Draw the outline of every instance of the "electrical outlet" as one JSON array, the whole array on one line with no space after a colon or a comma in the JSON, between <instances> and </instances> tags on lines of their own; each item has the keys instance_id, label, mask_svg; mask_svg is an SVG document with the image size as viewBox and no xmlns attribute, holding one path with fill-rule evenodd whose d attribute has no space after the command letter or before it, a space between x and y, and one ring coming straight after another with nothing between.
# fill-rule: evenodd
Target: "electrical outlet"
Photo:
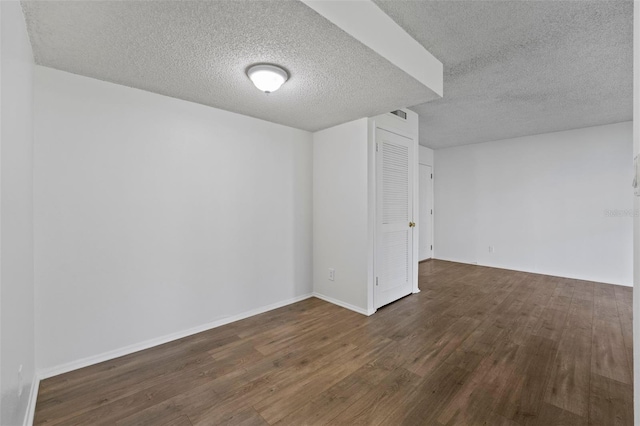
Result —
<instances>
[{"instance_id":1,"label":"electrical outlet","mask_svg":"<svg viewBox=\"0 0 640 426\"><path fill-rule=\"evenodd\" d=\"M489 253L494 253L494 248L493 246L489 246Z\"/></svg>"},{"instance_id":2,"label":"electrical outlet","mask_svg":"<svg viewBox=\"0 0 640 426\"><path fill-rule=\"evenodd\" d=\"M18 369L18 397L21 397L23 390L23 376L22 372L23 368L23 365L21 364Z\"/></svg>"},{"instance_id":3,"label":"electrical outlet","mask_svg":"<svg viewBox=\"0 0 640 426\"><path fill-rule=\"evenodd\" d=\"M335 279L335 270L331 268L329 268L329 280L334 281Z\"/></svg>"}]
</instances>

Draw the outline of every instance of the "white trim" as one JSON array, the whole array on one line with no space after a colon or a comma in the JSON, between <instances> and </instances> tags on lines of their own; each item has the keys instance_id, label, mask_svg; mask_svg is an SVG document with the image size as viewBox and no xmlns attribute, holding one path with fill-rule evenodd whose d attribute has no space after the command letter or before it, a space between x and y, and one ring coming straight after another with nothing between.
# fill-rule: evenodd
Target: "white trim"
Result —
<instances>
[{"instance_id":1,"label":"white trim","mask_svg":"<svg viewBox=\"0 0 640 426\"><path fill-rule=\"evenodd\" d=\"M367 309L371 314L375 312L375 282L377 269L375 261L376 249L376 169L377 155L376 134L377 128L375 119L369 119L367 126L368 131L367 152L368 157L367 188L367 208L368 212L367 217L368 221L367 230L368 237L367 242L368 281L367 286Z\"/></svg>"},{"instance_id":2,"label":"white trim","mask_svg":"<svg viewBox=\"0 0 640 426\"><path fill-rule=\"evenodd\" d=\"M418 223L417 227L414 226L411 231L412 237L412 263L413 273L412 293L419 293L419 264L420 258L419 241L419 221L420 223L419 212L420 195L419 188L419 162L420 158L418 130L413 138L413 160L410 164L410 168L413 179L412 190L412 222Z\"/></svg>"},{"instance_id":3,"label":"white trim","mask_svg":"<svg viewBox=\"0 0 640 426\"><path fill-rule=\"evenodd\" d=\"M397 128L397 127L388 126L383 123L380 123L376 125L376 129L383 130L397 135L413 141L416 141L416 137L410 133L407 132ZM391 114L386 114L389 115L393 115Z\"/></svg>"},{"instance_id":4,"label":"white trim","mask_svg":"<svg viewBox=\"0 0 640 426\"><path fill-rule=\"evenodd\" d=\"M555 277L573 279L601 284L615 285L625 287L633 287L633 284L628 284L604 281L599 281L590 277L586 277L565 275L560 275L542 271L523 269L516 269L511 267L499 266L487 264L480 264L477 262L464 261L441 257L434 257L433 260L438 260L475 266L519 272Z\"/></svg>"},{"instance_id":5,"label":"white trim","mask_svg":"<svg viewBox=\"0 0 640 426\"><path fill-rule=\"evenodd\" d=\"M314 296L310 293L304 295L295 297L284 301L278 302L233 316L221 319L185 330L145 341L103 353L42 370L37 373L40 380L41 380L113 359L173 341L253 316L260 314L304 300Z\"/></svg>"},{"instance_id":6,"label":"white trim","mask_svg":"<svg viewBox=\"0 0 640 426\"><path fill-rule=\"evenodd\" d=\"M634 215L633 224L634 229L633 248L633 267L634 283L636 287L633 292L632 310L633 318L632 328L633 354L633 362L634 410L635 425L640 423L640 340L638 332L640 329L640 298L639 294L640 290L640 258L640 218ZM638 3L634 1L633 14L633 134L633 157L640 154L640 8ZM634 208L636 212L640 205L638 197L634 197Z\"/></svg>"},{"instance_id":7,"label":"white trim","mask_svg":"<svg viewBox=\"0 0 640 426\"><path fill-rule=\"evenodd\" d=\"M466 261L450 258L443 257L439 256L433 256L432 259L434 260L438 260L456 263L469 264L467 265L483 266L481 265L480 265L476 262ZM522 271L525 272L529 272L527 271Z\"/></svg>"},{"instance_id":8,"label":"white trim","mask_svg":"<svg viewBox=\"0 0 640 426\"><path fill-rule=\"evenodd\" d=\"M370 254L373 265L368 291L368 299L373 313L377 304L375 296L376 292L375 279L377 275L377 239L378 228L377 217L378 175L377 166L378 157L376 149L377 145L377 130L383 130L412 141L413 149L413 160L410 165L413 178L412 187L413 207L411 212L412 220L416 222L418 215L419 193L419 161L420 157L419 146L419 136L418 115L413 111L401 108L407 115L407 119L403 120L391 113L386 113L369 119L369 142L372 155L369 166L369 213L371 240L372 245ZM412 238L412 289L411 294L419 293L419 250L417 232L417 228L414 228Z\"/></svg>"},{"instance_id":9,"label":"white trim","mask_svg":"<svg viewBox=\"0 0 640 426\"><path fill-rule=\"evenodd\" d=\"M27 409L25 418L24 422L24 426L32 426L34 421L35 410L40 382L40 378L38 374L34 374L34 376L28 401Z\"/></svg>"},{"instance_id":10,"label":"white trim","mask_svg":"<svg viewBox=\"0 0 640 426\"><path fill-rule=\"evenodd\" d=\"M430 257L424 259L420 259L420 248L418 243L418 262L434 259L434 255L435 251L434 246L434 231L435 227L434 224L435 220L434 193L434 181L433 176L434 170L434 166L425 162L420 162L420 146L418 146L418 173L417 171L418 179L418 219L420 219L419 215L420 191L420 178L419 180L420 172L420 165L430 167L431 171L431 175L430 184L431 188L430 193L431 197L431 211L432 209L431 217L430 244L431 248L430 253ZM418 234L421 224L420 220L418 222Z\"/></svg>"},{"instance_id":11,"label":"white trim","mask_svg":"<svg viewBox=\"0 0 640 426\"><path fill-rule=\"evenodd\" d=\"M376 312L376 309L370 310L369 311L351 304L335 299L331 297L320 294L321 293L314 292L312 296L317 298L336 305L366 316L369 316Z\"/></svg>"}]
</instances>

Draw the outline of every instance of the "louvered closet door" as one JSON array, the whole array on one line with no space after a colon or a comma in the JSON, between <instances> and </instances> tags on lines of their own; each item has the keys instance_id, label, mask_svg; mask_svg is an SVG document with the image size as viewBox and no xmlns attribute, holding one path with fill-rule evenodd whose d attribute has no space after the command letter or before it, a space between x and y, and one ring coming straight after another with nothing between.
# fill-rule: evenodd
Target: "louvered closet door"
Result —
<instances>
[{"instance_id":1,"label":"louvered closet door","mask_svg":"<svg viewBox=\"0 0 640 426\"><path fill-rule=\"evenodd\" d=\"M392 302L411 293L412 289L413 229L412 225L413 199L413 141L409 139L381 129L376 129L377 166L376 171L377 228L376 237L376 283L374 295L374 303L377 308Z\"/></svg>"}]
</instances>

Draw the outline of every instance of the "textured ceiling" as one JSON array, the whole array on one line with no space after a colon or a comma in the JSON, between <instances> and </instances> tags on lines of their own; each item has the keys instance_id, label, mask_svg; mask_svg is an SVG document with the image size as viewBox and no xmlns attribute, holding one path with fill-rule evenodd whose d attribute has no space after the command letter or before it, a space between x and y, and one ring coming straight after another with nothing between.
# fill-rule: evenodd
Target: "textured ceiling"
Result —
<instances>
[{"instance_id":1,"label":"textured ceiling","mask_svg":"<svg viewBox=\"0 0 640 426\"><path fill-rule=\"evenodd\" d=\"M307 130L313 131L351 120L425 102L438 96L299 1L218 1L22 1L36 62L41 65L220 108ZM258 91L244 74L247 66L260 62L282 64L291 74L290 80L278 91L268 95Z\"/></svg>"},{"instance_id":2,"label":"textured ceiling","mask_svg":"<svg viewBox=\"0 0 640 426\"><path fill-rule=\"evenodd\" d=\"M420 115L420 144L438 148L632 120L632 1L432 1L374 0L379 6L445 65L445 98L433 101L434 93L298 1L153 1L28 1L22 2L37 64L225 109L310 131L409 105ZM292 79L279 91L267 96L253 87L244 74L248 65L259 62L273 62L287 67Z\"/></svg>"},{"instance_id":3,"label":"textured ceiling","mask_svg":"<svg viewBox=\"0 0 640 426\"><path fill-rule=\"evenodd\" d=\"M420 141L422 145L437 148L460 145L632 120L632 51L633 3L628 1L405 1L374 0L382 9L444 64L444 98L412 108L420 115Z\"/></svg>"}]
</instances>

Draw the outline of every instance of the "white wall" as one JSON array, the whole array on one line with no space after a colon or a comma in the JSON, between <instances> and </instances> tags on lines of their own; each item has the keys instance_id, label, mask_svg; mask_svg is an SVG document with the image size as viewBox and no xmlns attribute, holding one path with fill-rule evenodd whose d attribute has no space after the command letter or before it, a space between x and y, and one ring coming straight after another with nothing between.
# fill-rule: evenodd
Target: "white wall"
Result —
<instances>
[{"instance_id":1,"label":"white wall","mask_svg":"<svg viewBox=\"0 0 640 426\"><path fill-rule=\"evenodd\" d=\"M633 153L634 157L640 154L640 7L634 4L634 86L633 129ZM633 292L633 324L634 392L634 412L635 424L640 424L640 291L637 290ZM636 289L640 289L640 215L634 215L634 224L633 228L634 242L633 262L634 278L634 285ZM640 197L634 196L634 212L640 212Z\"/></svg>"},{"instance_id":2,"label":"white wall","mask_svg":"<svg viewBox=\"0 0 640 426\"><path fill-rule=\"evenodd\" d=\"M313 272L314 292L335 302L339 302L363 313L367 312L368 304L369 233L368 218L369 211L368 198L368 119L361 119L313 133ZM329 268L335 269L335 281L329 281L328 276Z\"/></svg>"},{"instance_id":3,"label":"white wall","mask_svg":"<svg viewBox=\"0 0 640 426\"><path fill-rule=\"evenodd\" d=\"M633 200L629 188L632 171L632 122L615 124L445 149L435 151L435 249L436 258L616 284L632 285L632 218ZM607 217L607 210L615 210L617 217ZM489 253L489 245L494 247L495 253Z\"/></svg>"},{"instance_id":4,"label":"white wall","mask_svg":"<svg viewBox=\"0 0 640 426\"><path fill-rule=\"evenodd\" d=\"M375 235L376 181L375 129L379 127L418 139L418 115L411 111L405 111L408 117L406 121L391 114L384 114L374 117L357 120L313 133L313 248L314 292L316 296L366 315L374 314L374 286L375 260L374 239ZM415 276L414 291L418 292L417 279L417 239L415 239ZM329 279L329 269L335 270L334 281ZM417 141L414 156L416 167L418 163ZM417 197L417 174L414 186L414 197ZM413 208L417 216L417 202Z\"/></svg>"},{"instance_id":5,"label":"white wall","mask_svg":"<svg viewBox=\"0 0 640 426\"><path fill-rule=\"evenodd\" d=\"M312 293L312 215L312 137L310 133L167 97L36 66L35 83L35 202L36 316L37 366L42 369L73 366L75 361L224 319L255 309Z\"/></svg>"},{"instance_id":6,"label":"white wall","mask_svg":"<svg viewBox=\"0 0 640 426\"><path fill-rule=\"evenodd\" d=\"M20 4L16 1L1 1L0 5L1 53L0 81L1 105L0 166L1 198L0 221L0 256L1 261L0 286L1 384L0 425L21 425L27 413L27 405L34 374L34 297L33 274L33 108L33 57ZM19 377L18 370L22 364L22 381Z\"/></svg>"}]
</instances>

